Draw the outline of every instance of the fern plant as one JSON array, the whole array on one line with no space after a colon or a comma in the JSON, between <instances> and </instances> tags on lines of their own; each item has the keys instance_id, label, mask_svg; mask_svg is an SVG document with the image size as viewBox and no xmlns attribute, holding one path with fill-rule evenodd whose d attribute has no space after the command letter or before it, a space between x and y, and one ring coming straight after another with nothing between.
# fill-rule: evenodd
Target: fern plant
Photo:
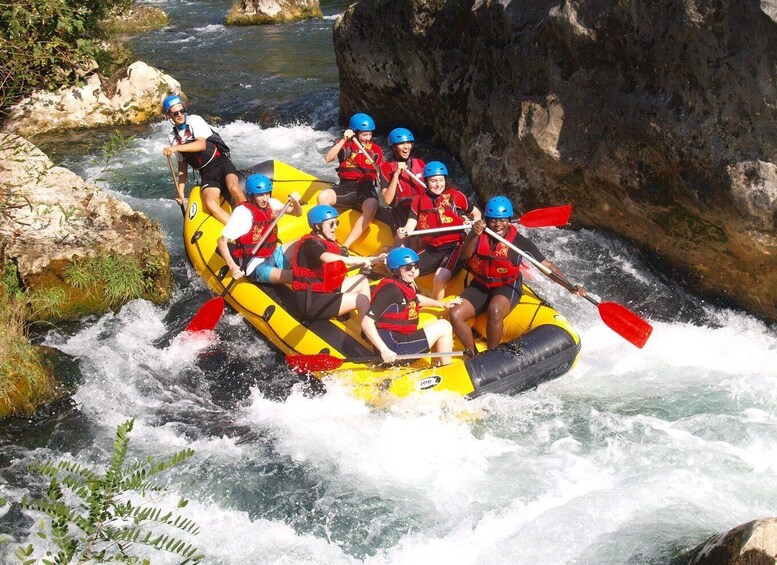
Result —
<instances>
[{"instance_id":1,"label":"fern plant","mask_svg":"<svg viewBox=\"0 0 777 565\"><path fill-rule=\"evenodd\" d=\"M183 449L165 460L157 462L150 457L142 461L127 462L129 435L135 419L131 419L118 426L111 461L106 471L101 473L75 462L65 461L37 463L31 466L32 472L51 478L45 496L37 499L23 498L20 504L25 509L42 513L49 519L40 521L38 536L53 543L56 554L49 550L40 560L44 565L115 561L133 563L149 563L130 552L135 544L179 555L184 563L199 563L203 557L193 545L175 537L167 532L177 530L194 536L200 531L194 522L172 511L167 511L146 504L147 493L164 491L164 487L155 484L151 478L191 457L195 453L190 449ZM23 565L38 564L34 545L17 547L15 555ZM151 529L151 525L164 528L164 533L157 533ZM178 509L187 506L187 499L180 499ZM132 502L129 495L136 499L139 493L142 503Z\"/></svg>"}]
</instances>

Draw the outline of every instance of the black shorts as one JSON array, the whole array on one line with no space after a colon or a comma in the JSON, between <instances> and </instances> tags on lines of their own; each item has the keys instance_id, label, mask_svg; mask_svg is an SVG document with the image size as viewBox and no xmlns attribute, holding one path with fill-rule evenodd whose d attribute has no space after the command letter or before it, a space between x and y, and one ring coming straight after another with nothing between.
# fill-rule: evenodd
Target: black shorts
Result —
<instances>
[{"instance_id":1,"label":"black shorts","mask_svg":"<svg viewBox=\"0 0 777 565\"><path fill-rule=\"evenodd\" d=\"M397 206L391 208L391 214L392 230L395 234L399 227L404 227L408 220L410 212L410 206Z\"/></svg>"},{"instance_id":2,"label":"black shorts","mask_svg":"<svg viewBox=\"0 0 777 565\"><path fill-rule=\"evenodd\" d=\"M378 333L388 348L399 355L411 355L425 353L429 352L429 344L424 330L419 329L410 334L403 334L399 332L383 329L378 329Z\"/></svg>"},{"instance_id":3,"label":"black shorts","mask_svg":"<svg viewBox=\"0 0 777 565\"><path fill-rule=\"evenodd\" d=\"M337 197L336 205L357 210L361 210L362 204L367 200L371 198L377 200L377 194L373 182L368 180L358 181L350 180L341 180L340 183L332 187Z\"/></svg>"},{"instance_id":4,"label":"black shorts","mask_svg":"<svg viewBox=\"0 0 777 565\"><path fill-rule=\"evenodd\" d=\"M227 157L222 160L218 160L205 168L200 170L201 184L202 189L214 187L219 189L222 197L232 202L232 196L227 188L226 177L230 174L240 175L233 163Z\"/></svg>"},{"instance_id":5,"label":"black shorts","mask_svg":"<svg viewBox=\"0 0 777 565\"><path fill-rule=\"evenodd\" d=\"M460 295L461 298L466 300L472 304L476 315L484 311L493 296L503 296L507 298L510 303L512 309L520 300L522 293L522 285L520 277L516 282L511 285L505 285L492 288L488 288L474 280Z\"/></svg>"},{"instance_id":6,"label":"black shorts","mask_svg":"<svg viewBox=\"0 0 777 565\"><path fill-rule=\"evenodd\" d=\"M332 318L338 316L342 301L343 293L335 292L315 292L308 290L304 291L295 291L295 297L297 308L303 319L311 321Z\"/></svg>"},{"instance_id":7,"label":"black shorts","mask_svg":"<svg viewBox=\"0 0 777 565\"><path fill-rule=\"evenodd\" d=\"M461 243L458 242L437 247L428 246L419 252L419 277L434 272L439 268L444 268L448 270L452 273L456 273L459 268L459 260L461 247Z\"/></svg>"}]
</instances>

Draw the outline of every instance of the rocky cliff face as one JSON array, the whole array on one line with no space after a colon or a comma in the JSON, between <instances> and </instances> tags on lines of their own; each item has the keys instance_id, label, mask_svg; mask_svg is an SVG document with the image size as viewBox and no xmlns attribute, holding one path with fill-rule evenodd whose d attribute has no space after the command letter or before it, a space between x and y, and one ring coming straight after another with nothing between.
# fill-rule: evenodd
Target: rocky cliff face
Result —
<instances>
[{"instance_id":1,"label":"rocky cliff face","mask_svg":"<svg viewBox=\"0 0 777 565\"><path fill-rule=\"evenodd\" d=\"M341 83L341 109L344 118L357 111L371 112L381 130L403 125L444 145L460 159L483 199L499 192L510 195L522 211L538 205L575 204L574 224L611 231L637 244L664 269L707 296L725 298L771 320L777 320L777 5L773 1L707 0L639 0L635 1L565 0L525 2L514 0L375 0L353 4L335 24L334 38Z\"/></svg>"},{"instance_id":2,"label":"rocky cliff face","mask_svg":"<svg viewBox=\"0 0 777 565\"><path fill-rule=\"evenodd\" d=\"M35 318L54 320L74 318L88 314L105 312L139 296L161 303L170 299L169 259L163 240L161 228L141 213L133 211L127 204L90 185L71 171L54 165L38 148L19 136L0 133L0 265L12 264L19 284L33 304Z\"/></svg>"}]
</instances>

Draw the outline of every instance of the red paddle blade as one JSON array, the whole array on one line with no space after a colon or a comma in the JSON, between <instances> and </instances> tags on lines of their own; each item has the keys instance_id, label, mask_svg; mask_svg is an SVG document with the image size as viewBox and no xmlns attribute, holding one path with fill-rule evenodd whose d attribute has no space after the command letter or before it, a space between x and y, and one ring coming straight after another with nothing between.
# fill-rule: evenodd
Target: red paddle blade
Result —
<instances>
[{"instance_id":1,"label":"red paddle blade","mask_svg":"<svg viewBox=\"0 0 777 565\"><path fill-rule=\"evenodd\" d=\"M206 302L195 315L187 326L185 331L189 332L208 331L212 331L218 323L223 313L225 306L225 302L223 298L219 296Z\"/></svg>"},{"instance_id":2,"label":"red paddle blade","mask_svg":"<svg viewBox=\"0 0 777 565\"><path fill-rule=\"evenodd\" d=\"M344 359L325 354L315 354L313 355L287 355L285 358L290 367L298 373L305 374L312 372L325 371L333 370L340 367L343 363Z\"/></svg>"},{"instance_id":3,"label":"red paddle blade","mask_svg":"<svg viewBox=\"0 0 777 565\"><path fill-rule=\"evenodd\" d=\"M604 323L620 335L637 347L642 348L645 344L653 331L653 327L647 322L620 304L609 302L603 302L598 305L600 315Z\"/></svg>"},{"instance_id":4,"label":"red paddle blade","mask_svg":"<svg viewBox=\"0 0 777 565\"><path fill-rule=\"evenodd\" d=\"M340 288L345 278L347 271L346 264L342 261L333 261L335 262L324 263L324 287L326 292L332 292Z\"/></svg>"},{"instance_id":5,"label":"red paddle blade","mask_svg":"<svg viewBox=\"0 0 777 565\"><path fill-rule=\"evenodd\" d=\"M572 211L572 205L543 208L532 210L526 213L518 220L523 226L532 228L541 227L563 226L569 223Z\"/></svg>"}]
</instances>

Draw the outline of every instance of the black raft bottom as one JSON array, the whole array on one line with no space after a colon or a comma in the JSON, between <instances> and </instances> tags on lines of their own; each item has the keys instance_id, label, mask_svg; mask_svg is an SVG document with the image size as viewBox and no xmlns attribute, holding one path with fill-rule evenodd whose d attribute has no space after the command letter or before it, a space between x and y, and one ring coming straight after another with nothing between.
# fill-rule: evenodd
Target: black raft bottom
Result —
<instances>
[{"instance_id":1,"label":"black raft bottom","mask_svg":"<svg viewBox=\"0 0 777 565\"><path fill-rule=\"evenodd\" d=\"M542 383L565 374L573 365L581 347L566 330L554 325L543 325L531 330L521 337L464 361L475 390L467 396L471 399L486 393L492 393L513 395L531 389Z\"/></svg>"}]
</instances>

